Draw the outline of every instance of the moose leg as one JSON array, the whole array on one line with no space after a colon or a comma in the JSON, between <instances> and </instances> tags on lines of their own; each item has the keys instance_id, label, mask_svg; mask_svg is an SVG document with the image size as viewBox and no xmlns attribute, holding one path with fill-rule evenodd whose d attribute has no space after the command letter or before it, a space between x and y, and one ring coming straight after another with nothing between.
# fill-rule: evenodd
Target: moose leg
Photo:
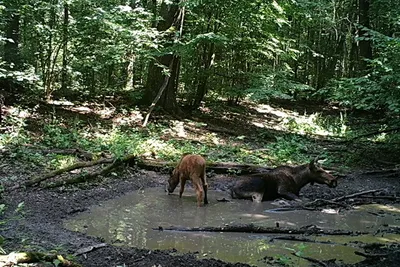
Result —
<instances>
[{"instance_id":1,"label":"moose leg","mask_svg":"<svg viewBox=\"0 0 400 267\"><path fill-rule=\"evenodd\" d=\"M286 189L279 188L278 191L278 195L279 195L284 198L288 200L292 200L301 201L301 199L295 194L286 190Z\"/></svg>"},{"instance_id":2,"label":"moose leg","mask_svg":"<svg viewBox=\"0 0 400 267\"><path fill-rule=\"evenodd\" d=\"M263 194L259 193L253 193L252 197L252 201L257 203L261 203L263 198Z\"/></svg>"},{"instance_id":3,"label":"moose leg","mask_svg":"<svg viewBox=\"0 0 400 267\"><path fill-rule=\"evenodd\" d=\"M201 207L202 206L203 194L204 191L203 186L199 185L201 184L196 184L195 187L197 197L197 201L198 207ZM207 204L206 202L205 204Z\"/></svg>"},{"instance_id":4,"label":"moose leg","mask_svg":"<svg viewBox=\"0 0 400 267\"><path fill-rule=\"evenodd\" d=\"M180 184L180 188L179 197L181 198L184 191L186 181L185 179L181 179Z\"/></svg>"},{"instance_id":5,"label":"moose leg","mask_svg":"<svg viewBox=\"0 0 400 267\"><path fill-rule=\"evenodd\" d=\"M204 197L204 204L208 204L207 194L208 188L208 184L204 184L206 185L203 185Z\"/></svg>"}]
</instances>

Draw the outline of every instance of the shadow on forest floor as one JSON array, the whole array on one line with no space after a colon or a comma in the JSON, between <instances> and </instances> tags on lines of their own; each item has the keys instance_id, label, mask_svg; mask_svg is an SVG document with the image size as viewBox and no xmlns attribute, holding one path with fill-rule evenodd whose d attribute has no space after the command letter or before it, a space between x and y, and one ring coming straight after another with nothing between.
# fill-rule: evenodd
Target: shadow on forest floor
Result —
<instances>
[{"instance_id":1,"label":"shadow on forest floor","mask_svg":"<svg viewBox=\"0 0 400 267\"><path fill-rule=\"evenodd\" d=\"M162 140L183 140L201 143L206 142L204 136L211 135L216 136L221 142L215 141L214 146L222 142L231 145L246 143L254 150L264 149L267 145L277 143L279 138L293 139L297 142L304 142L303 152L311 157L321 154L330 154L339 159L338 165L354 161L360 167L392 166L398 164L394 155L399 152L399 146L392 146L388 148L385 142L374 142L370 140L358 140L347 142L348 138L367 132L378 130L387 120L374 113L351 111L331 105L312 102L294 102L286 100L273 100L268 104L257 104L246 102L236 106L229 106L224 102L220 101L214 102L210 101L183 119L179 120L158 109L151 114L150 124L160 124L167 128L174 128L179 123L181 130L169 131L158 134ZM118 103L106 102L102 104L96 103L84 103L56 102L46 104L42 104L33 112L26 116L26 125L25 129L39 136L43 134L44 125L56 124L67 130L81 128L100 129L107 131L118 126L122 130L137 129L143 132L147 130L141 127L146 110L137 108L126 108ZM5 108L5 115L12 113L12 108Z\"/></svg>"}]
</instances>

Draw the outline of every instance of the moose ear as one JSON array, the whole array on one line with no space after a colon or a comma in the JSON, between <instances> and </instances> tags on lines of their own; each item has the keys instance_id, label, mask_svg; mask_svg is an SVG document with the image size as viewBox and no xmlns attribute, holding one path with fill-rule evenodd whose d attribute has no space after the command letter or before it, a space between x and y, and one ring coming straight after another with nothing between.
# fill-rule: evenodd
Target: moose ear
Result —
<instances>
[{"instance_id":1,"label":"moose ear","mask_svg":"<svg viewBox=\"0 0 400 267\"><path fill-rule=\"evenodd\" d=\"M318 159L318 155L316 158L310 161L309 165L311 170L314 170L318 167L316 166Z\"/></svg>"}]
</instances>

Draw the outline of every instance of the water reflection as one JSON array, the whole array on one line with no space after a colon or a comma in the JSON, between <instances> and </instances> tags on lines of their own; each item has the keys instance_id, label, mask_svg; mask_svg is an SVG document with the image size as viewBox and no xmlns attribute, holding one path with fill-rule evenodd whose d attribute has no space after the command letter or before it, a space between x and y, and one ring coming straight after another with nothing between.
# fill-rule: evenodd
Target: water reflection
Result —
<instances>
[{"instance_id":1,"label":"water reflection","mask_svg":"<svg viewBox=\"0 0 400 267\"><path fill-rule=\"evenodd\" d=\"M199 252L199 256L213 257L232 262L244 262L261 266L266 265L261 259L266 256L289 255L294 251L298 251L298 242L294 242L278 240L270 243L271 235L259 235L240 233L218 233L155 231L150 228L174 226L190 227L207 226L222 226L226 224L252 223L265 226L275 226L277 221L282 226L300 227L305 225L314 224L322 228L334 228L346 230L364 230L372 231L380 228L384 225L399 225L397 208L385 209L390 215L378 216L369 213L367 208L336 214L329 214L320 212L302 211L275 213L268 213L264 211L275 207L271 202L255 203L249 201L239 200L231 202L217 202L216 199L227 197L225 193L210 190L209 195L210 204L204 208L197 208L195 194L193 190L186 189L182 200L176 195L165 195L163 188L150 188L143 191L138 191L104 203L100 206L92 207L89 212L82 213L72 220L65 222L65 226L70 229L101 237L107 242L115 244L154 249L168 249L175 248L181 252ZM324 260L334 258L349 263L355 263L363 258L354 254L355 249L349 246L328 244L307 243L302 255ZM398 242L398 235L387 236L342 237L316 237L320 241L328 240L343 244L353 240L365 239L365 242ZM306 265L306 262L295 260L297 265Z\"/></svg>"}]
</instances>

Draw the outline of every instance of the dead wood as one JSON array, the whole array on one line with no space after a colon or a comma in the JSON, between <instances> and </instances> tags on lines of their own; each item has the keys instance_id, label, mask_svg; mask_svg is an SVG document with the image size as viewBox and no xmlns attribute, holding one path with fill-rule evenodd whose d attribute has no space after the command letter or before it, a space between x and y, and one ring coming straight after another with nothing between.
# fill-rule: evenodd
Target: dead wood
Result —
<instances>
[{"instance_id":1,"label":"dead wood","mask_svg":"<svg viewBox=\"0 0 400 267\"><path fill-rule=\"evenodd\" d=\"M0 255L0 266L13 266L16 264L25 263L48 262L52 262L57 261L59 262L58 266L69 267L80 267L81 265L65 259L63 256L55 254L48 254L37 252L14 252L7 255Z\"/></svg>"},{"instance_id":2,"label":"dead wood","mask_svg":"<svg viewBox=\"0 0 400 267\"><path fill-rule=\"evenodd\" d=\"M332 199L331 201L338 202L336 201L341 201L347 199L356 197L368 194L375 193L383 191L383 189L378 189L374 190L369 190L356 193Z\"/></svg>"},{"instance_id":3,"label":"dead wood","mask_svg":"<svg viewBox=\"0 0 400 267\"><path fill-rule=\"evenodd\" d=\"M356 193L336 198L330 200L320 199L316 199L310 202L304 203L304 204L285 206L278 208L270 209L265 211L274 212L288 211L299 210L318 210L318 208L323 206L330 205L339 206L345 208L349 208L356 205L370 204L371 201L360 202L354 203L353 202L351 206L344 203L339 202L347 199L357 197L371 199L376 198L378 199L382 197L378 196L371 196L367 197L363 195L384 191L382 189L378 189L374 190L369 190ZM382 196L383 199L388 199L395 200L400 199L396 197Z\"/></svg>"},{"instance_id":4,"label":"dead wood","mask_svg":"<svg viewBox=\"0 0 400 267\"><path fill-rule=\"evenodd\" d=\"M48 188L52 188L61 186L66 185L75 184L88 181L98 176L102 176L106 175L116 168L124 164L132 163L132 161L136 161L137 157L136 155L129 155L122 159L117 159L110 165L98 171L92 172L85 175L74 177L70 179L53 183L46 186ZM110 160L112 159L107 159Z\"/></svg>"},{"instance_id":5,"label":"dead wood","mask_svg":"<svg viewBox=\"0 0 400 267\"><path fill-rule=\"evenodd\" d=\"M341 207L347 208L350 206L348 205L331 200L320 199L316 199L312 201L304 204L305 207L318 207L328 205L340 206Z\"/></svg>"},{"instance_id":6,"label":"dead wood","mask_svg":"<svg viewBox=\"0 0 400 267\"><path fill-rule=\"evenodd\" d=\"M396 201L400 200L400 197L392 196L367 196L363 195L358 197L361 197L359 198L374 199L384 199L389 200Z\"/></svg>"},{"instance_id":7,"label":"dead wood","mask_svg":"<svg viewBox=\"0 0 400 267\"><path fill-rule=\"evenodd\" d=\"M293 252L294 253L290 253L295 256L309 261L313 263L315 263L321 266L325 266L323 267L329 266L324 262L310 257L298 255L297 253Z\"/></svg>"},{"instance_id":8,"label":"dead wood","mask_svg":"<svg viewBox=\"0 0 400 267\"><path fill-rule=\"evenodd\" d=\"M150 106L147 114L142 125L142 127L146 127L148 123L149 118L151 114L157 103L161 97L167 86L170 78L170 74L172 71L173 66L174 62L174 56L171 61L168 70L169 68L169 73L165 75L164 81L161 87L160 88L158 93L153 101Z\"/></svg>"},{"instance_id":9,"label":"dead wood","mask_svg":"<svg viewBox=\"0 0 400 267\"><path fill-rule=\"evenodd\" d=\"M372 175L377 174L381 175L386 174L391 174L400 172L400 169L398 168L392 168L394 169L389 169L375 170L363 172L362 174Z\"/></svg>"},{"instance_id":10,"label":"dead wood","mask_svg":"<svg viewBox=\"0 0 400 267\"><path fill-rule=\"evenodd\" d=\"M74 256L79 256L77 255L85 254L94 250L100 248L107 246L107 244L105 243L101 243L99 244L95 244L97 245L90 246L83 248L82 248L78 250L74 253Z\"/></svg>"},{"instance_id":11,"label":"dead wood","mask_svg":"<svg viewBox=\"0 0 400 267\"><path fill-rule=\"evenodd\" d=\"M349 208L349 205L344 204L329 200L321 199L315 199L313 201L298 205L292 205L275 208L266 210L266 212L281 212L299 210L307 210L314 211L319 210L320 207L328 205L339 206L345 208Z\"/></svg>"},{"instance_id":12,"label":"dead wood","mask_svg":"<svg viewBox=\"0 0 400 267\"><path fill-rule=\"evenodd\" d=\"M250 164L238 164L230 162L215 163L213 162L207 162L206 167L207 171L212 171L216 173L223 173L246 174L250 174L255 173L266 172L273 169L268 167L258 165ZM139 168L150 170L159 171L162 169L172 169L176 166L177 162L171 162L155 160L146 159L142 159L136 163Z\"/></svg>"},{"instance_id":13,"label":"dead wood","mask_svg":"<svg viewBox=\"0 0 400 267\"><path fill-rule=\"evenodd\" d=\"M41 182L61 174L74 170L82 168L89 167L101 164L109 163L112 162L112 159L100 159L100 160L88 162L79 162L72 165L49 173L43 176L39 176L32 179L22 184L19 184L8 189L10 191L16 190L17 189L21 187L28 187L33 186Z\"/></svg>"},{"instance_id":14,"label":"dead wood","mask_svg":"<svg viewBox=\"0 0 400 267\"><path fill-rule=\"evenodd\" d=\"M379 254L370 254L359 251L354 251L355 254L361 256L368 258L377 258L386 257L390 254L387 253Z\"/></svg>"},{"instance_id":15,"label":"dead wood","mask_svg":"<svg viewBox=\"0 0 400 267\"><path fill-rule=\"evenodd\" d=\"M390 129L380 130L364 134L356 136L355 137L350 139L349 141L354 141L361 138L373 136L378 134L387 133L395 132L400 130L400 127L395 127Z\"/></svg>"},{"instance_id":16,"label":"dead wood","mask_svg":"<svg viewBox=\"0 0 400 267\"><path fill-rule=\"evenodd\" d=\"M270 239L270 242L272 242L275 240L281 240L294 241L310 243L327 244L339 244L334 242L328 241L319 241L307 238L300 237L294 236L277 236Z\"/></svg>"},{"instance_id":17,"label":"dead wood","mask_svg":"<svg viewBox=\"0 0 400 267\"><path fill-rule=\"evenodd\" d=\"M192 232L233 232L250 233L289 234L328 235L353 235L366 234L361 232L356 232L344 230L336 230L322 229L315 226L311 227L297 228L271 227L257 226L253 224L247 224L243 225L228 225L221 227L214 227L210 226L204 227L179 227L173 226L164 228L160 226L157 228L153 228L153 230L175 231Z\"/></svg>"},{"instance_id":18,"label":"dead wood","mask_svg":"<svg viewBox=\"0 0 400 267\"><path fill-rule=\"evenodd\" d=\"M316 208L299 205L300 206L285 206L277 208L269 209L265 210L265 212L284 212L288 211L303 210L308 210L313 211L317 210Z\"/></svg>"}]
</instances>

